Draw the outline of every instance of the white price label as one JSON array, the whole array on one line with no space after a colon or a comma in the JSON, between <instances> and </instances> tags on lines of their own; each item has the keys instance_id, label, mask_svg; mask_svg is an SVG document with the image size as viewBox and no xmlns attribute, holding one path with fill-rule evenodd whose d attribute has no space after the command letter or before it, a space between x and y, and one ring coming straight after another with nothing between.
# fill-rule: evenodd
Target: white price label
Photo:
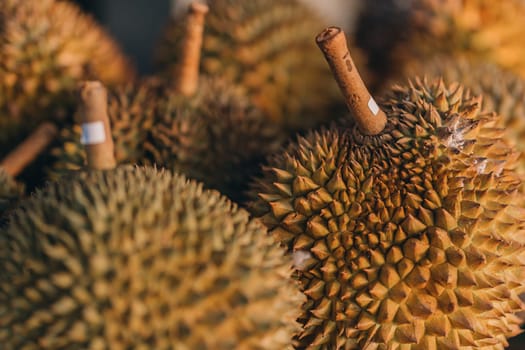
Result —
<instances>
[{"instance_id":1,"label":"white price label","mask_svg":"<svg viewBox=\"0 0 525 350\"><path fill-rule=\"evenodd\" d=\"M91 122L82 124L81 144L86 145L100 144L105 142L106 137L105 132L104 123L101 121L97 121L95 122Z\"/></svg>"}]
</instances>

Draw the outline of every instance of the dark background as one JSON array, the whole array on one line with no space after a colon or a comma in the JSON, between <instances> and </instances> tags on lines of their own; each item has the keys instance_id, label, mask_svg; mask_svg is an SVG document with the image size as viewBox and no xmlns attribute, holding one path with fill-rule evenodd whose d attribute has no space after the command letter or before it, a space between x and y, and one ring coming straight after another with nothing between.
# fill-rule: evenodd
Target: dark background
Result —
<instances>
[{"instance_id":1,"label":"dark background","mask_svg":"<svg viewBox=\"0 0 525 350\"><path fill-rule=\"evenodd\" d=\"M153 56L154 48L162 33L163 29L170 17L171 11L171 0L73 0L77 3L86 11L94 15L96 19L100 22L117 41L125 52L131 57L140 73L145 74L153 72ZM511 340L509 350L525 350L525 336L523 335Z\"/></svg>"},{"instance_id":2,"label":"dark background","mask_svg":"<svg viewBox=\"0 0 525 350\"><path fill-rule=\"evenodd\" d=\"M153 55L154 47L162 33L162 29L166 24L170 16L171 10L171 0L75 0L84 10L94 15L97 19L119 43L123 49L134 62L140 73L145 74L153 72Z\"/></svg>"}]
</instances>

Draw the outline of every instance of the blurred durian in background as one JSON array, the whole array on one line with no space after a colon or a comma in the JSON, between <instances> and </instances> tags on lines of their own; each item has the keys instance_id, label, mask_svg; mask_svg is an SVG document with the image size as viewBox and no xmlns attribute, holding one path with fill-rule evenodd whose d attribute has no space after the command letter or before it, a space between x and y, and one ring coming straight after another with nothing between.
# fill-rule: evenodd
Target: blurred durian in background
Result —
<instances>
[{"instance_id":1,"label":"blurred durian in background","mask_svg":"<svg viewBox=\"0 0 525 350\"><path fill-rule=\"evenodd\" d=\"M373 64L372 70L381 74L384 83L388 82L389 77L405 76L407 67L427 61L436 55L449 56L453 59L467 59L471 61L491 63L525 77L525 46L522 41L525 34L525 2L521 0L509 0L501 1L479 0L381 0L379 1L367 1L359 18L357 32L358 45L370 55L369 59Z\"/></svg>"},{"instance_id":2,"label":"blurred durian in background","mask_svg":"<svg viewBox=\"0 0 525 350\"><path fill-rule=\"evenodd\" d=\"M96 78L110 84L116 84L130 80L135 76L132 67L117 45L90 15L84 14L74 3L54 0L3 0L0 5L0 156L14 144L24 138L36 124L43 120L64 121L71 117L71 108L75 100L73 92L79 79Z\"/></svg>"}]
</instances>

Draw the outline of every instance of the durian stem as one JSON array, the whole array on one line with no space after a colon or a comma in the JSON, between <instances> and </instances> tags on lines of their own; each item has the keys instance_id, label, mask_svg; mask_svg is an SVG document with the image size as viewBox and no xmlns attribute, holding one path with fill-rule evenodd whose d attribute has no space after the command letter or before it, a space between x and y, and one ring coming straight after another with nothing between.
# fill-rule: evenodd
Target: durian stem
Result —
<instances>
[{"instance_id":1,"label":"durian stem","mask_svg":"<svg viewBox=\"0 0 525 350\"><path fill-rule=\"evenodd\" d=\"M186 32L182 46L182 57L177 68L177 75L175 87L183 96L190 96L194 95L198 88L199 70L205 20L205 16L209 9L207 5L194 2L189 6L189 10L186 27Z\"/></svg>"},{"instance_id":2,"label":"durian stem","mask_svg":"<svg viewBox=\"0 0 525 350\"><path fill-rule=\"evenodd\" d=\"M27 138L4 158L0 163L0 167L4 168L4 171L13 177L15 177L23 171L39 154L43 152L54 139L58 132L57 126L49 122L44 122Z\"/></svg>"},{"instance_id":3,"label":"durian stem","mask_svg":"<svg viewBox=\"0 0 525 350\"><path fill-rule=\"evenodd\" d=\"M81 84L80 89L80 113L82 125L82 133L81 142L85 148L87 156L87 165L89 169L104 170L116 168L116 162L114 154L114 147L107 109L107 91L100 81L89 81Z\"/></svg>"},{"instance_id":4,"label":"durian stem","mask_svg":"<svg viewBox=\"0 0 525 350\"><path fill-rule=\"evenodd\" d=\"M386 115L378 106L366 87L352 59L347 46L347 41L344 33L339 27L329 27L322 32L316 37L316 41L328 62L345 99L346 103L356 122L361 132L367 135L375 135L380 133L385 128L387 120Z\"/></svg>"}]
</instances>

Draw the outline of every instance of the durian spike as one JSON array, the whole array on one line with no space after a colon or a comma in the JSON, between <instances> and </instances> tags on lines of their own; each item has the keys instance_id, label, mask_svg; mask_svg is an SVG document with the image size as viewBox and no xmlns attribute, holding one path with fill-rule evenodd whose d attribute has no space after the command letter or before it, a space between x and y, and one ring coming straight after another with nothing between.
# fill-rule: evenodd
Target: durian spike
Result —
<instances>
[{"instance_id":1,"label":"durian spike","mask_svg":"<svg viewBox=\"0 0 525 350\"><path fill-rule=\"evenodd\" d=\"M15 177L27 167L38 155L44 151L49 144L53 141L59 131L56 126L49 122L44 122L28 137L4 158L0 163L0 167L3 168L6 173L13 177Z\"/></svg>"},{"instance_id":2,"label":"durian spike","mask_svg":"<svg viewBox=\"0 0 525 350\"><path fill-rule=\"evenodd\" d=\"M175 87L183 96L192 96L197 91L198 85L200 60L205 20L205 16L209 9L207 5L195 2L190 5L186 25L186 32L182 47L182 58L177 69L177 79L175 83Z\"/></svg>"},{"instance_id":3,"label":"durian spike","mask_svg":"<svg viewBox=\"0 0 525 350\"><path fill-rule=\"evenodd\" d=\"M339 27L328 27L316 37L316 42L323 53L330 66L332 71L344 97L347 105L355 120L361 132L367 135L375 135L380 133L385 127L387 120L386 115L378 106L366 87L353 61L347 46L347 41L344 32Z\"/></svg>"},{"instance_id":4,"label":"durian spike","mask_svg":"<svg viewBox=\"0 0 525 350\"><path fill-rule=\"evenodd\" d=\"M85 147L87 158L87 167L92 169L101 170L111 169L116 167L116 162L114 152L114 146L111 134L111 130L107 110L107 90L100 81L88 81L82 83L80 87L80 114L82 125L82 131L81 142Z\"/></svg>"}]
</instances>

